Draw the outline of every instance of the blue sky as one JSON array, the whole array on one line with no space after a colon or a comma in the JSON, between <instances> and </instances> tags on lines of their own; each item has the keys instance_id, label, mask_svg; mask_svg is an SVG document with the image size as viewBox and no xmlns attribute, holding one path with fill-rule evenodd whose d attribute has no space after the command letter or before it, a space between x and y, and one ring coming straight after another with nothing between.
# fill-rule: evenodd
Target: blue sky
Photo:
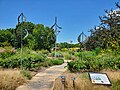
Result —
<instances>
[{"instance_id":1,"label":"blue sky","mask_svg":"<svg viewBox=\"0 0 120 90\"><path fill-rule=\"evenodd\" d=\"M57 41L58 42L70 42L72 39L73 43L77 43L77 38L82 31L87 35L91 34L88 31L96 25L99 25L100 23L98 16L102 16L105 14L104 10L108 9L109 11L112 7L112 9L116 9L115 4L115 2L120 2L120 0L0 0L0 29L12 28L16 28L15 27L17 23L17 18L20 14L22 11L27 18L27 21L32 22L36 24L43 24L46 26L52 26L54 22L54 17L57 16L58 18L58 25L62 27L61 31L58 36Z\"/></svg>"}]
</instances>

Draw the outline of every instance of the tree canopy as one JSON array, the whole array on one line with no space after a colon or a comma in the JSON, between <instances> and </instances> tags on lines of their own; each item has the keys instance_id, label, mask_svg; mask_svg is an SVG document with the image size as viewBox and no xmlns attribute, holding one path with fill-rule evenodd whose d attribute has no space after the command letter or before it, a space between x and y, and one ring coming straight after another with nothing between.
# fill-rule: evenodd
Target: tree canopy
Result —
<instances>
[{"instance_id":1,"label":"tree canopy","mask_svg":"<svg viewBox=\"0 0 120 90\"><path fill-rule=\"evenodd\" d=\"M48 27L46 27L42 24L37 24L35 25L34 23L30 22L23 22L21 23L15 26L17 27L13 29L8 29L0 30L0 46L4 46L6 43L6 46L9 42L9 46L10 45L14 47L19 48L21 47L21 39L22 41L23 46L26 46L30 48L35 50L40 49L38 50L45 49L46 49L50 51L53 46L54 48L55 39L55 35L54 30ZM23 38L27 35L25 34L28 34L27 38Z\"/></svg>"},{"instance_id":2,"label":"tree canopy","mask_svg":"<svg viewBox=\"0 0 120 90\"><path fill-rule=\"evenodd\" d=\"M103 17L99 16L99 18L101 22L102 23L98 26L95 26L94 28L90 30L91 34L88 38L88 40L86 44L85 45L88 50L94 49L98 47L105 49L104 48L118 49L120 46L120 7L118 3L116 3L117 9L115 10L110 9L112 10L105 10L105 15Z\"/></svg>"}]
</instances>

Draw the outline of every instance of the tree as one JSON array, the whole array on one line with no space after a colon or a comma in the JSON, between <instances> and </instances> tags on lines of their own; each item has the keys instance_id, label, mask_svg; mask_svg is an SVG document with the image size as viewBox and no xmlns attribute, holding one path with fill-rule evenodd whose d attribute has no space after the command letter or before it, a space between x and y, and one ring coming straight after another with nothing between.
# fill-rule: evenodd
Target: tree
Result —
<instances>
[{"instance_id":1,"label":"tree","mask_svg":"<svg viewBox=\"0 0 120 90\"><path fill-rule=\"evenodd\" d=\"M19 48L21 45L21 34L22 36L22 40L23 42L22 41L23 45L27 45L29 43L27 39L23 40L24 36L25 38L26 33L25 28L28 32L28 33L32 35L33 31L35 25L33 23L29 22L23 22L17 25L16 26L15 32L14 33L15 37L14 41L15 39L15 46L17 46Z\"/></svg>"},{"instance_id":2,"label":"tree","mask_svg":"<svg viewBox=\"0 0 120 90\"><path fill-rule=\"evenodd\" d=\"M7 29L5 30L0 30L0 46L3 47L8 45L12 45L12 40L11 42L12 38L12 34L10 30L14 30L12 29Z\"/></svg>"},{"instance_id":3,"label":"tree","mask_svg":"<svg viewBox=\"0 0 120 90\"><path fill-rule=\"evenodd\" d=\"M54 30L48 27L46 27L42 24L38 24L36 25L31 22L21 22L23 23L19 23L18 26L17 24L15 29L10 29L0 30L0 46L11 45L14 47L19 48L21 47L21 42L22 44L22 45L30 48L31 49L37 50L46 49L50 51L51 51L51 48L54 47L55 41L55 34ZM23 38L26 36L27 34L27 38Z\"/></svg>"},{"instance_id":4,"label":"tree","mask_svg":"<svg viewBox=\"0 0 120 90\"><path fill-rule=\"evenodd\" d=\"M105 10L105 16L101 17L99 17L99 18L101 22L101 24L97 27L93 28L95 29L90 30L91 34L92 35L88 38L88 42L86 44L87 49L92 50L90 49L95 49L97 47L106 48L117 49L120 45L120 5L119 7L118 3L116 3L116 6L119 8L115 10Z\"/></svg>"},{"instance_id":5,"label":"tree","mask_svg":"<svg viewBox=\"0 0 120 90\"><path fill-rule=\"evenodd\" d=\"M35 50L40 49L47 49L49 52L53 46L54 48L55 38L55 33L54 32L51 28L47 27L43 27L45 26L41 24L37 24L36 26L35 24L35 27L33 31L33 35L35 38L35 47L34 48Z\"/></svg>"}]
</instances>

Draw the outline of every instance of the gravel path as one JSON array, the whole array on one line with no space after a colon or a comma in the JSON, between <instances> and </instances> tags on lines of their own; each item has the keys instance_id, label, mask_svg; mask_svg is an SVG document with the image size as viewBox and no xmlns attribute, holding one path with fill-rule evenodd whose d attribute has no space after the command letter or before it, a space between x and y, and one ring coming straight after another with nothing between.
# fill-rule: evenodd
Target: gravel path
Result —
<instances>
[{"instance_id":1,"label":"gravel path","mask_svg":"<svg viewBox=\"0 0 120 90\"><path fill-rule=\"evenodd\" d=\"M53 90L54 84L55 79L61 75L66 69L67 68L63 68L68 64L66 62L61 65L59 65L53 66L49 68L44 71L41 72L37 74L32 78L28 84L24 85L21 86L16 89L17 90Z\"/></svg>"}]
</instances>

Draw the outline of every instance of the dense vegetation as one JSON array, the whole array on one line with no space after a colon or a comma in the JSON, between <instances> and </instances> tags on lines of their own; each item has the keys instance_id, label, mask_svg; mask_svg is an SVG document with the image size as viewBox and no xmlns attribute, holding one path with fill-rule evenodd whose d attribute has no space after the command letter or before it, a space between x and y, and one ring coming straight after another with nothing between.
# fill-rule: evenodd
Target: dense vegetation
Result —
<instances>
[{"instance_id":1,"label":"dense vegetation","mask_svg":"<svg viewBox=\"0 0 120 90\"><path fill-rule=\"evenodd\" d=\"M23 45L24 46L29 47L29 49L37 50L46 49L49 51L50 51L53 46L54 48L55 38L54 30L48 27L46 27L42 24L36 24L36 25L31 22L24 22L15 26L17 27L13 29L6 29L0 30L0 47L11 46L16 48L20 48L21 46L21 42ZM27 33L28 30L28 35L26 39L25 37ZM21 36L22 34L22 38Z\"/></svg>"},{"instance_id":2,"label":"dense vegetation","mask_svg":"<svg viewBox=\"0 0 120 90\"><path fill-rule=\"evenodd\" d=\"M47 56L50 51L51 53L51 48L53 48L55 44L55 35L54 30L48 27L46 27L42 24L35 24L31 22L22 22L18 24L17 23L16 28L13 28L0 30L0 67L3 68L20 68L22 63L22 68L31 70L32 69L40 69L42 67L49 67L47 66L62 64L64 62L63 59L58 59L56 60L52 58L53 59L48 59ZM23 51L21 54L20 48L22 47ZM20 55L22 54L22 56Z\"/></svg>"},{"instance_id":3,"label":"dense vegetation","mask_svg":"<svg viewBox=\"0 0 120 90\"><path fill-rule=\"evenodd\" d=\"M35 69L40 69L42 67L47 67L53 65L58 65L63 63L64 62L63 59L49 59L47 58L47 54L44 53L44 51L38 51L36 52L32 50L30 50L27 48L23 48L24 53L23 51L22 56L22 66L25 70L26 69L30 70L34 68ZM10 51L4 52L0 54L1 55L0 62L0 67L3 68L20 68L21 66L20 50L18 49L17 53L14 53Z\"/></svg>"},{"instance_id":4,"label":"dense vegetation","mask_svg":"<svg viewBox=\"0 0 120 90\"><path fill-rule=\"evenodd\" d=\"M79 57L79 59L74 61L69 62L68 65L69 70L73 72L86 71L100 71L104 69L105 70L116 70L120 69L120 53L116 51L112 51L109 49L107 50L100 50L99 55L98 52L96 50L92 51L87 51L76 53L76 57Z\"/></svg>"},{"instance_id":5,"label":"dense vegetation","mask_svg":"<svg viewBox=\"0 0 120 90\"><path fill-rule=\"evenodd\" d=\"M65 48L79 48L80 46L80 44L79 43L75 44L72 44L72 40L71 43L64 42L62 43L57 43L57 46L62 49Z\"/></svg>"}]
</instances>

